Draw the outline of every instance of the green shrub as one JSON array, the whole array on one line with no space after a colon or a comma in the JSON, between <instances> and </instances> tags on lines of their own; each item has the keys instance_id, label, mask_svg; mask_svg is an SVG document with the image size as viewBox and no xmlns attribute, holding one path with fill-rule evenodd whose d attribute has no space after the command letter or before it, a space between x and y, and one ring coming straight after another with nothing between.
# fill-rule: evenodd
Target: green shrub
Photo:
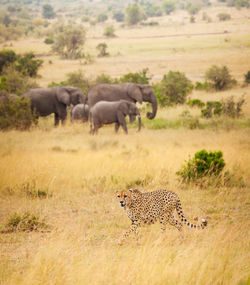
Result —
<instances>
[{"instance_id":1,"label":"green shrub","mask_svg":"<svg viewBox=\"0 0 250 285\"><path fill-rule=\"evenodd\" d=\"M106 74L102 73L103 74L98 75L94 81L93 85L94 84L103 83L115 83L115 80L112 79L112 77Z\"/></svg>"},{"instance_id":2,"label":"green shrub","mask_svg":"<svg viewBox=\"0 0 250 285\"><path fill-rule=\"evenodd\" d=\"M1 232L8 233L19 231L22 232L41 231L48 231L49 227L45 222L40 219L39 215L32 214L28 212L23 213L25 214L21 214L15 213L11 216L10 217L5 225L5 229L1 230L3 231Z\"/></svg>"},{"instance_id":3,"label":"green shrub","mask_svg":"<svg viewBox=\"0 0 250 285\"><path fill-rule=\"evenodd\" d=\"M227 13L220 13L216 16L219 18L219 21L226 21L231 19L231 15Z\"/></svg>"},{"instance_id":4,"label":"green shrub","mask_svg":"<svg viewBox=\"0 0 250 285\"><path fill-rule=\"evenodd\" d=\"M214 116L219 116L224 115L233 118L239 118L242 114L242 107L245 102L245 100L243 96L236 102L234 101L234 97L230 97L226 99L222 99L219 103L219 101L208 101L206 104L206 108L202 109L201 112L202 117L209 118L213 117Z\"/></svg>"},{"instance_id":5,"label":"green shrub","mask_svg":"<svg viewBox=\"0 0 250 285\"><path fill-rule=\"evenodd\" d=\"M48 44L53 44L54 42L53 38L49 37L45 39L44 42L44 43L50 45Z\"/></svg>"},{"instance_id":6,"label":"green shrub","mask_svg":"<svg viewBox=\"0 0 250 285\"><path fill-rule=\"evenodd\" d=\"M215 65L214 65L206 71L205 77L206 79L211 85L215 90L225 90L230 88L234 85L236 84L236 80L232 78L227 67L225 66L219 67Z\"/></svg>"},{"instance_id":7,"label":"green shrub","mask_svg":"<svg viewBox=\"0 0 250 285\"><path fill-rule=\"evenodd\" d=\"M196 82L195 87L193 87L197 90L207 90L207 91L213 88L211 83L206 82L202 83L200 82Z\"/></svg>"},{"instance_id":8,"label":"green shrub","mask_svg":"<svg viewBox=\"0 0 250 285\"><path fill-rule=\"evenodd\" d=\"M176 8L176 6L175 1L167 0L166 0L162 3L163 9L167 15L171 14Z\"/></svg>"},{"instance_id":9,"label":"green shrub","mask_svg":"<svg viewBox=\"0 0 250 285\"><path fill-rule=\"evenodd\" d=\"M221 116L223 110L222 109L222 103L218 101L208 101L206 104L206 108L202 109L201 112L202 117L209 118L210 118L215 115Z\"/></svg>"},{"instance_id":10,"label":"green shrub","mask_svg":"<svg viewBox=\"0 0 250 285\"><path fill-rule=\"evenodd\" d=\"M35 59L35 56L33 52L28 52L30 53L27 53L22 56L18 56L17 61L16 69L24 75L26 75L30 77L34 77L38 75L37 74L39 67L41 67L43 60L37 59Z\"/></svg>"},{"instance_id":11,"label":"green shrub","mask_svg":"<svg viewBox=\"0 0 250 285\"><path fill-rule=\"evenodd\" d=\"M213 152L207 152L204 148L202 151L196 152L194 158L191 158L182 165L181 170L176 173L179 176L181 176L183 182L189 182L194 181L203 177L205 177L218 176L224 168L225 164L223 157L223 153L221 151Z\"/></svg>"},{"instance_id":12,"label":"green shrub","mask_svg":"<svg viewBox=\"0 0 250 285\"><path fill-rule=\"evenodd\" d=\"M114 26L107 26L106 28L105 26L104 32L104 36L109 37L116 37L115 32Z\"/></svg>"},{"instance_id":13,"label":"green shrub","mask_svg":"<svg viewBox=\"0 0 250 285\"><path fill-rule=\"evenodd\" d=\"M32 124L33 123L37 123L37 119L33 113L32 115L29 99L22 97L20 98L9 98L8 102L4 103L0 103L0 129L3 130L15 129L22 130L26 130L30 128Z\"/></svg>"},{"instance_id":14,"label":"green shrub","mask_svg":"<svg viewBox=\"0 0 250 285\"><path fill-rule=\"evenodd\" d=\"M100 24L100 22L105 22L108 18L109 17L105 14L99 14L97 18L97 20Z\"/></svg>"},{"instance_id":15,"label":"green shrub","mask_svg":"<svg viewBox=\"0 0 250 285\"><path fill-rule=\"evenodd\" d=\"M149 84L149 80L152 78L148 75L148 68L145 68L141 71L133 73L129 73L122 76L119 80L121 83L132 82L130 83L145 84Z\"/></svg>"},{"instance_id":16,"label":"green shrub","mask_svg":"<svg viewBox=\"0 0 250 285\"><path fill-rule=\"evenodd\" d=\"M191 99L193 100L189 100L186 104L191 107L197 107L201 108L205 106L205 103L198 99Z\"/></svg>"},{"instance_id":17,"label":"green shrub","mask_svg":"<svg viewBox=\"0 0 250 285\"><path fill-rule=\"evenodd\" d=\"M116 11L118 12L114 12L113 15L113 19L114 19L118 22L123 22L125 18L125 16L123 12L121 11Z\"/></svg>"},{"instance_id":18,"label":"green shrub","mask_svg":"<svg viewBox=\"0 0 250 285\"><path fill-rule=\"evenodd\" d=\"M5 49L0 51L0 74L1 74L4 68L5 67L9 65L17 60L17 56L15 52L11 50L10 50Z\"/></svg>"},{"instance_id":19,"label":"green shrub","mask_svg":"<svg viewBox=\"0 0 250 285\"><path fill-rule=\"evenodd\" d=\"M33 88L37 86L36 82L29 77L24 75L18 71L16 69L13 65L3 69L2 75L3 74L0 78L0 91L6 91L10 94L12 93L20 95L29 89Z\"/></svg>"},{"instance_id":20,"label":"green shrub","mask_svg":"<svg viewBox=\"0 0 250 285\"><path fill-rule=\"evenodd\" d=\"M160 83L154 85L153 87L158 101L161 106L170 106L174 104L184 104L186 100L188 94L192 91L193 87L192 82L186 77L184 73L181 73L177 71L169 71L169 73L163 77L163 78Z\"/></svg>"}]
</instances>

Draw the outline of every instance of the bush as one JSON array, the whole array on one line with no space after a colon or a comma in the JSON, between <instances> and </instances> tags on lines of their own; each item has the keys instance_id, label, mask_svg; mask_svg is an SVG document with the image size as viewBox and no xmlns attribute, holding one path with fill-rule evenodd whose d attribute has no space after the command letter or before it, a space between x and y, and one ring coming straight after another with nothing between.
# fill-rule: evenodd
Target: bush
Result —
<instances>
[{"instance_id":1,"label":"bush","mask_svg":"<svg viewBox=\"0 0 250 285\"><path fill-rule=\"evenodd\" d=\"M225 164L223 157L223 153L221 151L213 152L207 152L204 148L202 151L196 152L194 158L191 159L191 158L182 165L181 170L176 173L177 175L181 176L183 182L191 182L206 176L210 177L213 176L218 176L224 168Z\"/></svg>"},{"instance_id":2,"label":"bush","mask_svg":"<svg viewBox=\"0 0 250 285\"><path fill-rule=\"evenodd\" d=\"M52 46L52 50L64 58L69 59L76 59L84 57L83 51L82 51L85 41L85 35L86 33L84 27L80 25L69 25L67 26L61 26L54 40L54 44Z\"/></svg>"},{"instance_id":3,"label":"bush","mask_svg":"<svg viewBox=\"0 0 250 285\"><path fill-rule=\"evenodd\" d=\"M209 118L210 118L215 115L221 116L219 115L221 115L223 110L222 109L222 103L218 101L208 101L206 104L206 108L201 110L201 113L202 117Z\"/></svg>"},{"instance_id":4,"label":"bush","mask_svg":"<svg viewBox=\"0 0 250 285\"><path fill-rule=\"evenodd\" d=\"M186 100L188 94L192 91L193 87L192 82L186 77L184 73L181 73L177 71L169 71L169 73L163 77L163 78L160 83L154 85L153 87L157 98L160 105L163 106L171 105L176 104L184 104Z\"/></svg>"},{"instance_id":5,"label":"bush","mask_svg":"<svg viewBox=\"0 0 250 285\"><path fill-rule=\"evenodd\" d=\"M100 43L96 46L96 48L99 52L98 57L104 57L109 56L109 53L107 51L107 44L104 42Z\"/></svg>"},{"instance_id":6,"label":"bush","mask_svg":"<svg viewBox=\"0 0 250 285\"><path fill-rule=\"evenodd\" d=\"M30 77L34 77L38 75L37 74L39 67L41 67L43 60L37 59L35 59L35 54L34 56L33 52L28 52L30 53L27 53L22 56L18 56L17 61L16 69L24 75L26 75Z\"/></svg>"},{"instance_id":7,"label":"bush","mask_svg":"<svg viewBox=\"0 0 250 285\"><path fill-rule=\"evenodd\" d=\"M187 10L190 15L194 15L198 13L200 10L200 6L194 3L189 3L187 6Z\"/></svg>"},{"instance_id":8,"label":"bush","mask_svg":"<svg viewBox=\"0 0 250 285\"><path fill-rule=\"evenodd\" d=\"M167 15L171 14L175 9L175 2L170 0L165 0L167 1L164 1L162 5L163 5L163 9Z\"/></svg>"},{"instance_id":9,"label":"bush","mask_svg":"<svg viewBox=\"0 0 250 285\"><path fill-rule=\"evenodd\" d=\"M142 84L149 84L149 80L152 78L147 74L149 70L147 69L149 68L146 68L141 71L134 73L130 73L126 74L119 79L120 82L123 83L129 82L133 83Z\"/></svg>"},{"instance_id":10,"label":"bush","mask_svg":"<svg viewBox=\"0 0 250 285\"><path fill-rule=\"evenodd\" d=\"M53 44L54 42L53 38L49 37L45 39L44 42L46 44Z\"/></svg>"},{"instance_id":11,"label":"bush","mask_svg":"<svg viewBox=\"0 0 250 285\"><path fill-rule=\"evenodd\" d=\"M8 66L9 65L17 60L17 56L14 51L5 49L1 51L0 52L0 75L2 72L4 67Z\"/></svg>"},{"instance_id":12,"label":"bush","mask_svg":"<svg viewBox=\"0 0 250 285\"><path fill-rule=\"evenodd\" d=\"M132 3L134 4L130 4L126 9L126 20L128 24L129 25L135 25L139 23L143 18L143 13L140 6L136 3Z\"/></svg>"},{"instance_id":13,"label":"bush","mask_svg":"<svg viewBox=\"0 0 250 285\"><path fill-rule=\"evenodd\" d=\"M114 34L115 30L113 26L107 26L106 28L105 26L104 32L104 36L109 37L116 37L115 32Z\"/></svg>"},{"instance_id":14,"label":"bush","mask_svg":"<svg viewBox=\"0 0 250 285\"><path fill-rule=\"evenodd\" d=\"M118 22L123 22L125 18L125 16L123 12L119 11L115 12L114 11L113 18L114 19Z\"/></svg>"},{"instance_id":15,"label":"bush","mask_svg":"<svg viewBox=\"0 0 250 285\"><path fill-rule=\"evenodd\" d=\"M242 107L245 102L245 100L243 96L237 101L239 102L235 102L233 97L227 98L228 99L223 99L219 102L220 101L208 101L206 104L206 108L201 110L201 113L202 117L209 118L213 117L215 115L219 116L224 115L233 118L239 118L242 114Z\"/></svg>"},{"instance_id":16,"label":"bush","mask_svg":"<svg viewBox=\"0 0 250 285\"><path fill-rule=\"evenodd\" d=\"M39 215L35 215L28 212L26 212L23 214L14 213L9 219L5 226L5 229L1 231L7 233L19 231L22 232L41 231L48 231L49 227L45 222L40 219Z\"/></svg>"},{"instance_id":17,"label":"bush","mask_svg":"<svg viewBox=\"0 0 250 285\"><path fill-rule=\"evenodd\" d=\"M0 76L0 91L5 91L11 94L12 93L20 95L29 89L33 88L37 86L36 82L29 77L23 74L16 70L15 65L14 67L13 65L3 69L2 76Z\"/></svg>"},{"instance_id":18,"label":"bush","mask_svg":"<svg viewBox=\"0 0 250 285\"><path fill-rule=\"evenodd\" d=\"M205 103L198 99L192 99L194 100L189 100L187 103L188 106L193 107L197 107L201 108L205 106Z\"/></svg>"},{"instance_id":19,"label":"bush","mask_svg":"<svg viewBox=\"0 0 250 285\"><path fill-rule=\"evenodd\" d=\"M48 87L63 86L72 86L80 88L83 92L85 94L86 94L88 89L90 86L90 82L86 77L82 71L83 70L77 70L79 71L72 72L67 74L67 79L58 83L54 82L51 82L48 86Z\"/></svg>"},{"instance_id":20,"label":"bush","mask_svg":"<svg viewBox=\"0 0 250 285\"><path fill-rule=\"evenodd\" d=\"M244 75L245 79L246 80L244 80L246 84L249 84L250 82L250 70Z\"/></svg>"},{"instance_id":21,"label":"bush","mask_svg":"<svg viewBox=\"0 0 250 285\"><path fill-rule=\"evenodd\" d=\"M232 118L239 118L242 114L242 107L245 102L245 100L243 96L240 98L239 98L238 102L234 102L234 97L226 98L228 99L221 100L222 106L222 112L223 114Z\"/></svg>"},{"instance_id":22,"label":"bush","mask_svg":"<svg viewBox=\"0 0 250 285\"><path fill-rule=\"evenodd\" d=\"M231 19L231 15L227 13L220 13L216 16L219 18L219 21L226 21Z\"/></svg>"},{"instance_id":23,"label":"bush","mask_svg":"<svg viewBox=\"0 0 250 285\"><path fill-rule=\"evenodd\" d=\"M37 119L34 114L32 114L31 110L30 101L28 98L20 97L18 98L9 98L7 103L0 103L0 129L3 130L8 130L12 129L25 130L29 129L31 127L32 123L37 123Z\"/></svg>"},{"instance_id":24,"label":"bush","mask_svg":"<svg viewBox=\"0 0 250 285\"><path fill-rule=\"evenodd\" d=\"M94 84L105 83L115 83L115 80L112 79L111 76L107 75L103 73L99 75L98 75L95 80L94 83Z\"/></svg>"},{"instance_id":25,"label":"bush","mask_svg":"<svg viewBox=\"0 0 250 285\"><path fill-rule=\"evenodd\" d=\"M105 22L108 18L109 17L105 14L99 14L97 18L97 22Z\"/></svg>"},{"instance_id":26,"label":"bush","mask_svg":"<svg viewBox=\"0 0 250 285\"><path fill-rule=\"evenodd\" d=\"M228 68L225 66L219 67L215 65L214 65L206 71L205 77L206 79L211 85L215 90L225 90L230 88L237 83L235 79L233 79L229 72Z\"/></svg>"},{"instance_id":27,"label":"bush","mask_svg":"<svg viewBox=\"0 0 250 285\"><path fill-rule=\"evenodd\" d=\"M207 82L202 83L200 82L196 82L195 89L198 90L209 90L213 88L212 84Z\"/></svg>"}]
</instances>

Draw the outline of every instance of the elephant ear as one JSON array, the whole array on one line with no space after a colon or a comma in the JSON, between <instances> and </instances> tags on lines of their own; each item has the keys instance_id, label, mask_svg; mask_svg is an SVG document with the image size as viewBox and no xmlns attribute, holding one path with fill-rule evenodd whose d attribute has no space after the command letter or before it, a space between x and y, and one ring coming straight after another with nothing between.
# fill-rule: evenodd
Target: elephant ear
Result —
<instances>
[{"instance_id":1,"label":"elephant ear","mask_svg":"<svg viewBox=\"0 0 250 285\"><path fill-rule=\"evenodd\" d=\"M129 114L130 108L130 104L132 103L126 100L120 100L120 105L119 103L118 111L121 111L125 116Z\"/></svg>"},{"instance_id":2,"label":"elephant ear","mask_svg":"<svg viewBox=\"0 0 250 285\"><path fill-rule=\"evenodd\" d=\"M140 86L134 83L128 83L127 92L128 90L128 96L134 100L135 101L140 103L141 104L142 104L143 98L143 96Z\"/></svg>"},{"instance_id":3,"label":"elephant ear","mask_svg":"<svg viewBox=\"0 0 250 285\"><path fill-rule=\"evenodd\" d=\"M62 87L58 87L56 93L57 100L62 103L68 106L70 105L70 95L67 89L67 88Z\"/></svg>"}]
</instances>

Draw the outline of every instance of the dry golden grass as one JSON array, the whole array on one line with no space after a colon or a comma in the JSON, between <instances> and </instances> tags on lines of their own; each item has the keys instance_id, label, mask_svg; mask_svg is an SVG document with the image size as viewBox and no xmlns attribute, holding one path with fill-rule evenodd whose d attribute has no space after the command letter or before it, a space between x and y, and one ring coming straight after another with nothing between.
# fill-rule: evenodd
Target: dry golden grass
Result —
<instances>
[{"instance_id":1,"label":"dry golden grass","mask_svg":"<svg viewBox=\"0 0 250 285\"><path fill-rule=\"evenodd\" d=\"M51 227L50 232L0 233L0 284L115 284L250 284L249 198L250 182L250 135L249 128L233 127L226 121L227 126L222 128L200 129L190 130L183 127L176 130L172 129L152 130L145 128L139 133L130 126L128 136L121 133L114 135L113 125L100 129L98 136L90 137L88 125L68 124L64 127L53 128L53 118L40 119L38 127L26 132L12 131L0 133L0 231L14 213L30 212L41 216ZM118 38L107 40L102 38L103 29L100 25L90 28L86 45L87 51L94 54L97 43L107 41L111 54L110 58L96 59L92 65L83 65L78 61L64 61L52 55L48 56L49 48L39 39L26 39L13 43L13 48L19 52L33 50L45 60L39 81L42 86L46 86L53 80L58 82L64 80L67 73L82 68L88 76L95 76L102 72L116 77L128 72L134 72L148 67L155 81L160 80L162 75L170 70L185 72L192 80L202 80L206 69L213 64L227 65L235 78L241 83L244 75L249 69L250 58L249 47L249 26L248 11L216 7L206 11L214 20L207 24L201 21L201 14L197 19L197 24L190 24L188 15L180 11L161 19L161 26L155 28L117 29ZM142 228L140 245L131 237L122 247L117 245L117 240L129 226L129 220L115 199L115 190L137 184L142 191L149 191L161 188L168 189L179 194L186 217L191 221L205 216L208 220L208 228L202 231L194 231L184 228L182 237L174 227L169 226L164 237L160 233L159 224ZM235 185L227 186L212 185L201 189L195 186L182 185L175 174L187 158L203 148L214 151L219 149L223 152L227 170L234 176ZM244 107L245 121L250 119L250 87L238 88L218 93L194 92L191 97L206 100L218 100L233 95L237 98L245 93L247 103ZM177 120L187 107L160 109L157 116L172 121ZM38 189L48 192L50 197L43 199L29 197L28 191ZM231 12L232 20L226 23L219 23L215 15L223 11ZM198 116L200 111L194 109L190 111L193 116ZM199 35L213 32L222 34ZM197 34L188 37L183 34Z\"/></svg>"}]
</instances>

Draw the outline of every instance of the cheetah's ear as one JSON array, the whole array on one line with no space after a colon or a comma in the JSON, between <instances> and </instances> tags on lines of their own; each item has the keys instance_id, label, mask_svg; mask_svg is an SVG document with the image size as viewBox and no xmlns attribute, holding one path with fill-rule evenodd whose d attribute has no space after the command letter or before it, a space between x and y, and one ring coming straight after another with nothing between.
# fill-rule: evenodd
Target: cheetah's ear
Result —
<instances>
[{"instance_id":1,"label":"cheetah's ear","mask_svg":"<svg viewBox=\"0 0 250 285\"><path fill-rule=\"evenodd\" d=\"M133 192L133 189L131 188L128 190L131 192Z\"/></svg>"}]
</instances>

